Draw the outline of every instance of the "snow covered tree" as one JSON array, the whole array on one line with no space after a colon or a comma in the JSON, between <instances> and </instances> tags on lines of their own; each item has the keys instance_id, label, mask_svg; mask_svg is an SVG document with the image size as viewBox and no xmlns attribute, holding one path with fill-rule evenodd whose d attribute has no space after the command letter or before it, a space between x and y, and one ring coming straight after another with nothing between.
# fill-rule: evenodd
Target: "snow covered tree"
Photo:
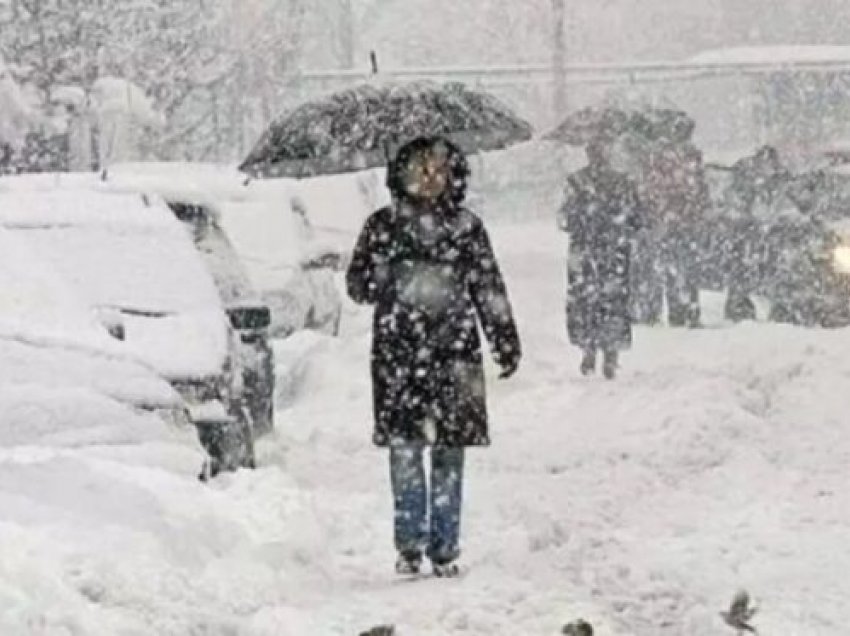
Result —
<instances>
[{"instance_id":1,"label":"snow covered tree","mask_svg":"<svg viewBox=\"0 0 850 636\"><path fill-rule=\"evenodd\" d=\"M33 120L33 114L25 100L19 87L0 57L0 174L9 170L14 150L23 143L23 133Z\"/></svg>"},{"instance_id":2,"label":"snow covered tree","mask_svg":"<svg viewBox=\"0 0 850 636\"><path fill-rule=\"evenodd\" d=\"M151 97L154 109L164 115L164 125L143 153L168 158L232 160L241 155L277 109L275 105L285 87L284 76L294 63L300 45L299 32L305 0L26 0L0 0L0 51L8 60L11 74L24 88L32 102L52 121L68 115L68 95L82 93L87 104L97 82L104 78L117 79Z\"/></svg>"}]
</instances>

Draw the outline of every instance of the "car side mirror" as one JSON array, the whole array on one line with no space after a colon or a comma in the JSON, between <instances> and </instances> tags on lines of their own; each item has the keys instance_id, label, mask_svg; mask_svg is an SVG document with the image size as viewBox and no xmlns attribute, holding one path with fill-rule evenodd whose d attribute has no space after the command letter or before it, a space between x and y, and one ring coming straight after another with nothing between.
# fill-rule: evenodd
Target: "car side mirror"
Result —
<instances>
[{"instance_id":1,"label":"car side mirror","mask_svg":"<svg viewBox=\"0 0 850 636\"><path fill-rule=\"evenodd\" d=\"M339 250L331 247L323 247L325 248L315 250L303 257L300 262L301 268L305 270L328 269L335 271L342 271L347 265L347 259Z\"/></svg>"},{"instance_id":2,"label":"car side mirror","mask_svg":"<svg viewBox=\"0 0 850 636\"><path fill-rule=\"evenodd\" d=\"M209 211L206 206L198 204L175 201L167 201L168 206L172 211L178 220L188 223L196 223L205 220L211 216Z\"/></svg>"},{"instance_id":3,"label":"car side mirror","mask_svg":"<svg viewBox=\"0 0 850 636\"><path fill-rule=\"evenodd\" d=\"M95 309L95 315L98 322L106 329L110 336L120 341L124 341L126 337L126 331L123 317L120 311L114 308L108 307L99 307Z\"/></svg>"},{"instance_id":4,"label":"car side mirror","mask_svg":"<svg viewBox=\"0 0 850 636\"><path fill-rule=\"evenodd\" d=\"M248 330L260 330L268 328L271 323L271 315L270 308L266 305L255 305L251 306L239 306L228 308L227 312L231 325L234 329L239 331Z\"/></svg>"}]
</instances>

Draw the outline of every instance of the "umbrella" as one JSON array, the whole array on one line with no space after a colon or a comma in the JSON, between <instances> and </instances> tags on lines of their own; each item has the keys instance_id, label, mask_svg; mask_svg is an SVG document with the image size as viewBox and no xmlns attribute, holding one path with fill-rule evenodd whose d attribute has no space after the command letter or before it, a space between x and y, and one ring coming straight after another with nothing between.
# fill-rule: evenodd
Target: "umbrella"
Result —
<instances>
[{"instance_id":1,"label":"umbrella","mask_svg":"<svg viewBox=\"0 0 850 636\"><path fill-rule=\"evenodd\" d=\"M632 124L638 133L650 140L667 140L676 143L684 143L691 139L695 126L694 120L686 113L680 110L664 108L663 109L652 108L633 114Z\"/></svg>"},{"instance_id":2,"label":"umbrella","mask_svg":"<svg viewBox=\"0 0 850 636\"><path fill-rule=\"evenodd\" d=\"M554 130L547 134L544 139L576 146L584 146L596 139L615 139L624 133L629 129L631 121L631 114L619 108L607 107L587 107L572 114Z\"/></svg>"},{"instance_id":3,"label":"umbrella","mask_svg":"<svg viewBox=\"0 0 850 636\"><path fill-rule=\"evenodd\" d=\"M657 95L651 96L626 90L622 92L616 91L608 94L605 99L605 104L610 107L616 107L630 114L630 124L629 128L650 141L664 141L676 143L684 143L690 140L695 127L695 122L688 114L677 107L671 100Z\"/></svg>"},{"instance_id":4,"label":"umbrella","mask_svg":"<svg viewBox=\"0 0 850 636\"><path fill-rule=\"evenodd\" d=\"M472 90L460 83L438 84L424 81L405 84L363 85L303 104L274 122L240 166L240 170L256 177L305 177L357 171L386 165L392 152L404 143L420 136L439 135L448 138L469 154L500 149L532 138L532 127L494 97L486 93Z\"/></svg>"},{"instance_id":5,"label":"umbrella","mask_svg":"<svg viewBox=\"0 0 850 636\"><path fill-rule=\"evenodd\" d=\"M596 139L614 140L627 133L632 133L646 141L668 140L677 143L684 143L690 139L695 127L695 121L683 111L670 108L657 108L647 107L631 109L612 106L586 107L573 113L555 129L546 135L544 139L576 146L584 146Z\"/></svg>"}]
</instances>

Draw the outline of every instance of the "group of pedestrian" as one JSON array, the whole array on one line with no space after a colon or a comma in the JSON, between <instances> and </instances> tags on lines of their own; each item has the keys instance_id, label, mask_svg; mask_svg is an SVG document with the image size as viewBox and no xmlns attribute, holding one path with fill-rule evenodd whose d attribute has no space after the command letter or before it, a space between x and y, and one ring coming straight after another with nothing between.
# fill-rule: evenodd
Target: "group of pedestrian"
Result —
<instances>
[{"instance_id":1,"label":"group of pedestrian","mask_svg":"<svg viewBox=\"0 0 850 636\"><path fill-rule=\"evenodd\" d=\"M387 168L387 184L393 202L370 215L358 238L347 274L347 292L355 302L374 305L371 363L375 445L389 449L398 573L418 575L427 556L437 577L459 575L461 502L466 448L489 445L483 362L478 324L504 379L517 372L522 348L506 288L483 221L464 206L470 169L463 152L446 138L422 137L402 146ZM568 341L582 350L580 374L595 374L601 357L603 375L610 380L616 377L620 353L631 346L633 320L658 321L665 296L671 326L700 326L696 235L710 201L700 154L691 144L659 144L643 163L636 177L616 167L614 141L603 136L586 145L587 166L567 176L564 200L557 214L559 228L569 234L566 307ZM760 205L768 205L786 179L774 149L767 147L734 167L735 180L729 192L739 212L733 248L738 265L728 293L727 312L739 318L752 312L746 253L752 246L748 230ZM635 274L634 264L649 270Z\"/></svg>"}]
</instances>

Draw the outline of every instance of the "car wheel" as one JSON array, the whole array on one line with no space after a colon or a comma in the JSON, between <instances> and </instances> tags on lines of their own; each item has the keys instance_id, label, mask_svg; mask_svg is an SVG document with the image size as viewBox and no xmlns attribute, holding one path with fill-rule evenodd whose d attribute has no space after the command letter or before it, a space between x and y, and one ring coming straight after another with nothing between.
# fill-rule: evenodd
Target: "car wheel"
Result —
<instances>
[{"instance_id":1,"label":"car wheel","mask_svg":"<svg viewBox=\"0 0 850 636\"><path fill-rule=\"evenodd\" d=\"M245 416L233 411L231 422L196 423L200 443L209 456L199 476L202 481L212 478L224 471L235 471L241 467L254 468L255 464L253 448L253 436L250 429L250 422L246 421Z\"/></svg>"},{"instance_id":2,"label":"car wheel","mask_svg":"<svg viewBox=\"0 0 850 636\"><path fill-rule=\"evenodd\" d=\"M274 427L274 403L275 375L272 351L269 349L262 354L259 372L253 371L244 373L243 377L244 393L243 399L250 422L250 426L254 437L262 436L271 432Z\"/></svg>"}]
</instances>

